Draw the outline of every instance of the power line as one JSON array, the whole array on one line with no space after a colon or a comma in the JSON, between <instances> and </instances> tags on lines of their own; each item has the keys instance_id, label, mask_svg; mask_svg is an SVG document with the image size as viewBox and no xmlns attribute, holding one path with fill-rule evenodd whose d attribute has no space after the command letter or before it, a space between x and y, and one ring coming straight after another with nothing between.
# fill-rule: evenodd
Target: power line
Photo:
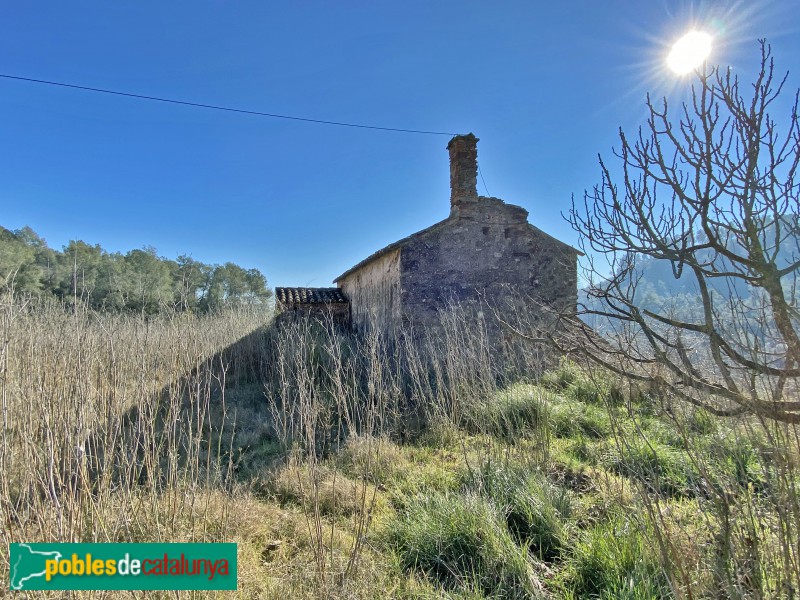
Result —
<instances>
[{"instance_id":1,"label":"power line","mask_svg":"<svg viewBox=\"0 0 800 600\"><path fill-rule=\"evenodd\" d=\"M286 115L192 102L124 92L65 83L3 74L0 74L0 78L48 85L133 98L222 111L289 120L320 124L366 129L395 132L435 135L455 136L459 134L448 132L418 130L377 126L317 119Z\"/></svg>"},{"instance_id":2,"label":"power line","mask_svg":"<svg viewBox=\"0 0 800 600\"><path fill-rule=\"evenodd\" d=\"M479 165L478 166L478 170L479 174L484 186L487 196L490 196L490 194L486 185L486 183Z\"/></svg>"}]
</instances>

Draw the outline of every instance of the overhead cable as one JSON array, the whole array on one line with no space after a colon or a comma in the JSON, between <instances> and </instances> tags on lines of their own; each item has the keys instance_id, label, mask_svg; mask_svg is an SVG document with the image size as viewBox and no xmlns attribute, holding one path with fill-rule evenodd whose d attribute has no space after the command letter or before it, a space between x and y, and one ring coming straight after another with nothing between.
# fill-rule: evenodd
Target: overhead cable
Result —
<instances>
[{"instance_id":1,"label":"overhead cable","mask_svg":"<svg viewBox=\"0 0 800 600\"><path fill-rule=\"evenodd\" d=\"M4 74L0 74L0 78L48 85L133 98L208 109L281 119L328 125L385 131L406 133L455 136L459 134L449 132L431 131L389 127L325 120L228 107L159 97L65 83Z\"/></svg>"}]
</instances>

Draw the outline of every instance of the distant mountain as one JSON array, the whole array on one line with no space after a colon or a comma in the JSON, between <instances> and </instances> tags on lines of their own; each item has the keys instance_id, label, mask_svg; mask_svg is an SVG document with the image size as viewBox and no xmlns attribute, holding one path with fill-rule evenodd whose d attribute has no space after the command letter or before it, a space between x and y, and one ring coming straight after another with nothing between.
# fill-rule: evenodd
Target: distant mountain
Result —
<instances>
[{"instance_id":1,"label":"distant mountain","mask_svg":"<svg viewBox=\"0 0 800 600\"><path fill-rule=\"evenodd\" d=\"M685 267L677 278L671 261L641 257L636 258L636 275L638 279L634 299L637 306L661 314L671 313L686 318L693 315L699 317L698 311L702 310L699 289L694 274ZM776 267L783 269L800 261L800 236L788 234L799 230L797 215L781 217L777 225L765 227L758 239L768 254L774 254ZM764 293L743 279L729 276L707 277L705 281L715 298L722 304L731 299L744 306L752 306L755 294ZM740 272L742 268L732 264L730 260L712 249L705 249L697 252L696 257L712 270L720 273L734 271ZM796 270L784 277L783 282L787 299L793 298L795 307L800 306L800 281ZM589 297L586 289L579 291L579 301L591 310L603 310L602 301ZM740 256L745 252L741 242L732 237L725 247ZM604 320L590 315L586 320L590 325L597 326Z\"/></svg>"}]
</instances>

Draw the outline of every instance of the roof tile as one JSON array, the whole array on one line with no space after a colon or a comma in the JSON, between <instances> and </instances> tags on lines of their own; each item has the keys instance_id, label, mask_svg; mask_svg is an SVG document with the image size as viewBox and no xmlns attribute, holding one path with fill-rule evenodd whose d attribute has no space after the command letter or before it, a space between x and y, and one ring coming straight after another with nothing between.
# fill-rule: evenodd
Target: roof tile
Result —
<instances>
[{"instance_id":1,"label":"roof tile","mask_svg":"<svg viewBox=\"0 0 800 600\"><path fill-rule=\"evenodd\" d=\"M301 304L342 303L349 302L340 288L316 288L294 287L275 287L276 298L279 303L286 304L303 303Z\"/></svg>"}]
</instances>

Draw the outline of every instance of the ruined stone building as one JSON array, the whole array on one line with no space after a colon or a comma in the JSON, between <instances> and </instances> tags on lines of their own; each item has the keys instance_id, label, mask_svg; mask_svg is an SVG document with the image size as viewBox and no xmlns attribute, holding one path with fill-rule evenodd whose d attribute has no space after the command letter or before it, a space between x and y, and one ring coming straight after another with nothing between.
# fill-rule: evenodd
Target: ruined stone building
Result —
<instances>
[{"instance_id":1,"label":"ruined stone building","mask_svg":"<svg viewBox=\"0 0 800 600\"><path fill-rule=\"evenodd\" d=\"M479 196L477 192L477 137L470 134L453 137L447 147L450 156L451 208L449 217L425 229L380 249L336 278L337 288L277 288L278 309L309 312L332 308L335 303L340 311L341 300L349 301L349 316L352 326L359 332L375 327L388 331L409 325L426 327L437 324L439 311L454 302L480 307L488 303L503 310L510 302L526 302L530 306L541 304L561 310L574 310L577 302L577 250L527 223L528 210L492 197ZM304 302L298 298L324 298L327 293L337 301Z\"/></svg>"}]
</instances>

